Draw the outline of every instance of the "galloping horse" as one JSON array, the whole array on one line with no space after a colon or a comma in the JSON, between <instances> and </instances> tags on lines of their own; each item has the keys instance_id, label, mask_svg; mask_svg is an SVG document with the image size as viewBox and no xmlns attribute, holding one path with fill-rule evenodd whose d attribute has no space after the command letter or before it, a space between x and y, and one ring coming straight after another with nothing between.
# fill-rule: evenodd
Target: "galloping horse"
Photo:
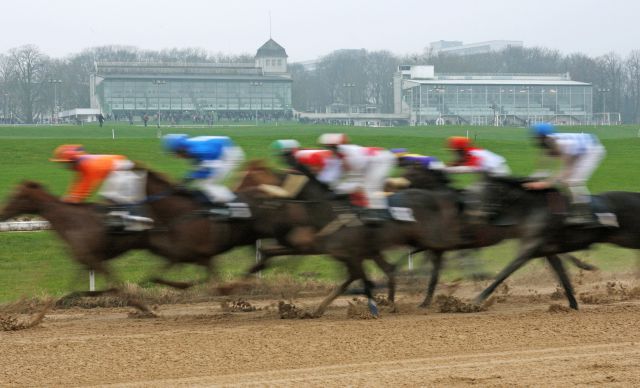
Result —
<instances>
[{"instance_id":1,"label":"galloping horse","mask_svg":"<svg viewBox=\"0 0 640 388\"><path fill-rule=\"evenodd\" d=\"M471 249L482 248L497 244L506 239L517 238L523 235L523 230L516 225L502 226L497 226L476 217L471 217L461 212L458 218L464 238L460 245L450 247L446 250ZM468 206L463 202L470 197L479 202L480 198L476 190L468 191L459 190L449 186L450 180L443 171L429 169L417 164L407 165L403 177L408 181L409 187L443 191L448 192L458 200L461 206ZM548 255L546 258L561 282L566 292L570 305L574 304L573 292L560 258L565 258L578 267L585 270L594 270L595 267L569 254L560 255ZM426 253L432 262L433 266L425 298L421 305L423 307L428 307L432 300L442 266L443 253L426 251Z\"/></svg>"},{"instance_id":2,"label":"galloping horse","mask_svg":"<svg viewBox=\"0 0 640 388\"><path fill-rule=\"evenodd\" d=\"M348 279L326 298L314 313L319 316L335 298L345 291L349 284L356 280L363 280L365 293L369 299L370 308L375 315L376 309L372 294L372 284L367 278L361 265L365 258L372 258L383 269L389 278L389 293L392 301L394 288L393 267L384 260L382 252L391 247L408 245L420 249L440 250L461 243L455 240L460 235L455 230L456 225L457 203L451 200L449 194L416 189L408 189L390 198L390 202L408 210L415 222L391 220L375 226L363 225L358 219L350 205L344 200L331 200L335 195L321 183L310 177L308 182L294 198L300 201L297 205L304 208L310 220L320 220L312 244L314 248L310 251L301 251L294 246L264 251L263 261L252 268L252 271L262 269L269 257L291 254L325 253L344 263L350 273ZM266 168L247 170L246 174L256 185L261 179L278 180L276 174Z\"/></svg>"},{"instance_id":3,"label":"galloping horse","mask_svg":"<svg viewBox=\"0 0 640 388\"><path fill-rule=\"evenodd\" d=\"M19 185L6 205L0 213L0 222L22 214L31 214L38 215L50 222L51 226L61 239L66 242L75 261L100 274L104 275L111 284L115 284L115 279L105 264L105 262L133 249L144 249L149 246L148 231L129 234L109 234L104 221L104 212L99 211L94 204L70 204L62 201L48 192L41 184L31 181L25 181ZM146 313L150 313L149 308L128 296L129 303ZM106 291L123 294L120 290L114 288ZM104 292L84 293L90 295L96 295Z\"/></svg>"},{"instance_id":4,"label":"galloping horse","mask_svg":"<svg viewBox=\"0 0 640 388\"><path fill-rule=\"evenodd\" d=\"M618 227L601 226L588 228L565 225L563 213L557 209L567 205L566 201L556 189L537 191L526 190L521 184L530 179L489 177L483 192L483 210L490 219L510 219L515 227L520 228L521 245L516 258L505 268L501 271L493 283L483 291L475 300L479 303L483 301L510 275L531 259L584 249L595 243L611 243L625 248L640 249L640 193L624 192L606 192L593 197L593 203L600 203L604 205L604 212L613 214L617 220ZM570 281L566 275L561 279L572 308L578 308ZM558 273L558 267L563 271L561 263L557 261L554 268Z\"/></svg>"},{"instance_id":5,"label":"galloping horse","mask_svg":"<svg viewBox=\"0 0 640 388\"><path fill-rule=\"evenodd\" d=\"M53 229L68 245L74 260L104 276L113 284L116 280L104 263L132 249L145 249L166 259L168 268L177 263L193 263L206 267L208 280L212 273L211 257L234 247L253 243L256 238L273 236L279 225L278 218L286 218L289 225L293 217L283 214L279 217L274 216L280 209L273 207L254 206L254 216L260 217L264 222L258 223L248 219L229 222L219 222L203 211L203 207L190 193L180 189L158 173L138 167L147 173L147 197L144 202L155 221L155 229L133 233L110 233L105 223L104 211L94 204L71 204L63 202L49 192L39 183L29 181L21 183L0 214L0 220L5 220L21 214L32 214L39 215L49 221ZM196 283L171 282L156 278L156 282L181 288L185 288ZM145 306L130 298L131 304L145 312L150 312ZM123 292L115 288L107 291L118 293ZM82 294L95 295L99 292Z\"/></svg>"}]
</instances>

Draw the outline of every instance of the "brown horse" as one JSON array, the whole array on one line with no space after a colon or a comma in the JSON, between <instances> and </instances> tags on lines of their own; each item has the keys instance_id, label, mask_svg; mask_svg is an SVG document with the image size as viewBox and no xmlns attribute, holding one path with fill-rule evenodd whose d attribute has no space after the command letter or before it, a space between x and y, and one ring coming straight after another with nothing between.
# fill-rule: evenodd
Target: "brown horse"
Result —
<instances>
[{"instance_id":1,"label":"brown horse","mask_svg":"<svg viewBox=\"0 0 640 388\"><path fill-rule=\"evenodd\" d=\"M274 236L273 228L278 229L279 225L274 216L281 209L273 206L256 206L253 213L264 221L259 223L249 220L226 222L216 220L203 211L203 207L189 192L179 189L161 174L145 169L149 196L145 201L145 205L155 220L155 228L145 232L110 234L105 222L104 211L94 204L71 204L61 201L36 182L27 181L20 184L0 214L0 220L5 220L21 214L32 214L41 216L50 222L53 229L68 246L73 259L87 268L105 276L110 284L115 285L117 280L105 264L109 260L133 249L145 249L166 259L165 270L178 263L192 263L205 267L208 276L201 282L209 279L213 272L212 257L237 246L253 244L257 237ZM152 281L180 288L186 288L200 282L186 283L166 281L160 278L153 278ZM125 295L118 288L112 288L101 292L73 293L87 295L96 295L106 292ZM131 304L148 313L149 309L129 296Z\"/></svg>"},{"instance_id":2,"label":"brown horse","mask_svg":"<svg viewBox=\"0 0 640 388\"><path fill-rule=\"evenodd\" d=\"M105 262L133 249L143 249L148 247L148 232L142 232L127 234L109 234L104 221L104 213L97 210L94 204L71 204L63 202L48 192L41 184L31 181L25 181L19 185L4 208L0 213L0 220L6 220L21 214L31 214L38 215L49 221L54 231L69 247L73 259L87 268L105 276L110 284L115 285L116 279L105 264ZM82 293L88 295L97 295L105 292L109 292L123 296L134 306L146 313L150 313L149 309L144 305L116 288L104 291Z\"/></svg>"}]
</instances>

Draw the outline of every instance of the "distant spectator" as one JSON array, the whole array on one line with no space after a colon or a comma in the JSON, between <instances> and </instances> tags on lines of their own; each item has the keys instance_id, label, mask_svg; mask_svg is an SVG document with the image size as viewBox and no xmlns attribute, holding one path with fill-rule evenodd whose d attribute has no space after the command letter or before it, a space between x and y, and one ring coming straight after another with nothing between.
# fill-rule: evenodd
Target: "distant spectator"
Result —
<instances>
[{"instance_id":1,"label":"distant spectator","mask_svg":"<svg viewBox=\"0 0 640 388\"><path fill-rule=\"evenodd\" d=\"M145 113L143 116L144 127L147 127L148 122L149 118L149 116Z\"/></svg>"},{"instance_id":2,"label":"distant spectator","mask_svg":"<svg viewBox=\"0 0 640 388\"><path fill-rule=\"evenodd\" d=\"M100 113L97 115L97 119L99 122L99 126L102 127L103 127L103 124L105 119L102 113Z\"/></svg>"}]
</instances>

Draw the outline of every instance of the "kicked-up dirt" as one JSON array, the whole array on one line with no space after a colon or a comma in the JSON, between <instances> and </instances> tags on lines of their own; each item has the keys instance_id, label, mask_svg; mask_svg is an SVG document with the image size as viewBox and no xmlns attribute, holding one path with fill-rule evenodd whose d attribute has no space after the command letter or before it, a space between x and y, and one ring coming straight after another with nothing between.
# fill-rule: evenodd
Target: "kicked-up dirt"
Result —
<instances>
[{"instance_id":1,"label":"kicked-up dirt","mask_svg":"<svg viewBox=\"0 0 640 388\"><path fill-rule=\"evenodd\" d=\"M510 289L497 293L502 299L484 311L460 313L440 313L437 306L427 311L417 308L421 295L405 292L400 295L393 313L382 308L379 319L353 319L353 305L364 304L346 296L341 298L320 319L281 319L284 311L297 318L300 311L311 310L321 298L302 298L278 304L278 299L239 299L227 303L212 302L158 306L157 318L133 319L128 317L129 308L60 309L49 312L39 326L17 331L0 331L0 386L93 386L154 387L259 385L282 386L458 386L471 385L494 386L563 386L611 383L621 386L640 386L640 302L628 291L621 298L622 286L604 286L596 290L611 297L601 304L583 304L580 311L566 310L564 300L551 298L554 288L537 289L535 298L527 298L533 286L527 285L522 296ZM476 292L477 285L466 285L467 291L461 291L463 300ZM581 292L593 292L592 286L583 286Z\"/></svg>"}]
</instances>

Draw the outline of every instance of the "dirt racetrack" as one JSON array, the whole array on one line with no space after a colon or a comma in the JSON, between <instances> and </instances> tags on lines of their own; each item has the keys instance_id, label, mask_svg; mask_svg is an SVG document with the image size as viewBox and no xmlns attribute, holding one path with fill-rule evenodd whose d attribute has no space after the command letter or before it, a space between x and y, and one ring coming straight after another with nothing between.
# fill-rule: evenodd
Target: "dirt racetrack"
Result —
<instances>
[{"instance_id":1,"label":"dirt racetrack","mask_svg":"<svg viewBox=\"0 0 640 388\"><path fill-rule=\"evenodd\" d=\"M552 289L532 289L528 285L521 295L503 290L499 301L484 312L464 314L417 310L418 295L407 293L399 295L399 313L382 312L380 319L359 319L346 316L348 297L343 297L320 319L281 319L273 306L250 312L224 312L219 303L160 306L158 318L138 319L128 317L129 308L112 308L53 310L41 325L32 329L0 332L0 386L99 386L103 385L157 387L232 385L321 386L459 386L463 385L506 386L516 385L541 386L591 385L605 383L623 386L640 386L640 300L616 297L615 286L602 286L603 297L582 296L593 304L583 304L580 312L569 312L553 305L566 302L549 296ZM319 298L296 299L296 305L315 305ZM478 286L466 286L469 290L459 289L455 293L473 293ZM272 300L254 301L257 306L270 306Z\"/></svg>"}]
</instances>

